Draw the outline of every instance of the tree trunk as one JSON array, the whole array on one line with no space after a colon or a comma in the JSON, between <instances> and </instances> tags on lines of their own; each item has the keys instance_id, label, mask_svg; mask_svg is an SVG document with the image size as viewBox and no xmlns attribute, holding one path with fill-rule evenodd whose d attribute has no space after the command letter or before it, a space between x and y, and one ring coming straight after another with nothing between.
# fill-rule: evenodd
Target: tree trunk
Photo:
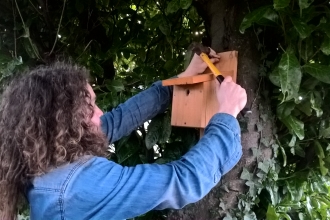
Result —
<instances>
[{"instance_id":1,"label":"tree trunk","mask_svg":"<svg viewBox=\"0 0 330 220\"><path fill-rule=\"evenodd\" d=\"M212 0L208 1L200 0L195 5L199 14L204 18L206 30L209 36L209 39L204 40L204 44L209 42L211 47L218 52L233 50L238 50L238 82L242 87L246 89L248 97L247 107L251 108L253 112L247 119L239 119L241 122L245 120L246 130L242 129L242 136L243 156L238 164L228 173L224 176L219 184L202 200L194 204L189 205L181 210L172 210L169 212L168 219L178 219L182 220L201 219L222 219L229 210L237 207L237 196L245 193L246 189L244 182L240 177L243 167L253 171L257 160L253 157L251 148L258 147L259 143L260 133L256 131L256 124L258 123L260 114L258 108L260 101L258 93L259 81L258 71L260 63L260 55L257 46L257 40L256 35L252 28L248 29L244 35L239 32L239 26L245 15L249 12L249 8L256 8L259 2L264 4L267 2L261 1L250 1L226 0L222 1L218 0ZM271 151L264 150L264 157L271 157ZM268 128L268 134L271 135L271 130Z\"/></svg>"}]
</instances>

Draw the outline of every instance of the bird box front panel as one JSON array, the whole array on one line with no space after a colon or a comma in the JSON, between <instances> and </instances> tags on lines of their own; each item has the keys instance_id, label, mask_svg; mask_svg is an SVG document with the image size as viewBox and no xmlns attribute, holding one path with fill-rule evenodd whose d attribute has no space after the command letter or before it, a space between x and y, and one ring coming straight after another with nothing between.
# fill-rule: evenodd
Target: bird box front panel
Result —
<instances>
[{"instance_id":1,"label":"bird box front panel","mask_svg":"<svg viewBox=\"0 0 330 220\"><path fill-rule=\"evenodd\" d=\"M205 123L203 120L205 113L203 105L204 92L203 89L203 83L196 83L198 84L193 84L181 86L174 86L173 91L172 112L171 123L173 126L194 127L199 128Z\"/></svg>"}]
</instances>

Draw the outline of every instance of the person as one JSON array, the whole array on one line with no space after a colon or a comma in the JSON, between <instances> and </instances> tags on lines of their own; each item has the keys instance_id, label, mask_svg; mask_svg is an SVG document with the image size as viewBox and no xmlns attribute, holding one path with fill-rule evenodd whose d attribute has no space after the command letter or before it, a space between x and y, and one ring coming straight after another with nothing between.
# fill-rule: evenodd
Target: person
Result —
<instances>
[{"instance_id":1,"label":"person","mask_svg":"<svg viewBox=\"0 0 330 220\"><path fill-rule=\"evenodd\" d=\"M178 160L165 164L144 164L131 167L124 167L105 158L105 154L108 144L120 139L148 120L165 110L171 102L173 88L162 86L160 81L156 82L149 88L134 96L111 111L104 114L95 103L95 94L88 81L88 72L85 68L73 64L57 63L51 65L38 67L13 79L3 92L0 107L0 219L16 219L18 207L23 195L30 202L30 219L126 219L141 215L151 210L159 210L168 208L179 209L204 197L219 181L221 177L235 166L242 154L242 147L240 141L240 130L236 117L246 103L246 91L233 82L231 77L226 77L222 84L217 86L217 97L220 104L219 112L212 117L201 140ZM207 66L196 54L186 70L176 77L193 76L203 72ZM212 63L220 59L213 53Z\"/></svg>"}]
</instances>

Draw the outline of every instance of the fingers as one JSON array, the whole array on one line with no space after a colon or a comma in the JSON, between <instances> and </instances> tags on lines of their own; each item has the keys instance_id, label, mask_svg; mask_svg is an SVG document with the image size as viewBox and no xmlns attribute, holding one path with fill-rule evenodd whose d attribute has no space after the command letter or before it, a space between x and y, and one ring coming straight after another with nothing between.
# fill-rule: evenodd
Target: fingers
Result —
<instances>
[{"instance_id":1,"label":"fingers","mask_svg":"<svg viewBox=\"0 0 330 220\"><path fill-rule=\"evenodd\" d=\"M213 58L220 58L220 54L219 56L211 47L210 50L209 56Z\"/></svg>"},{"instance_id":2,"label":"fingers","mask_svg":"<svg viewBox=\"0 0 330 220\"><path fill-rule=\"evenodd\" d=\"M213 63L215 63L219 61L221 59L217 58L212 58L209 60Z\"/></svg>"},{"instance_id":3,"label":"fingers","mask_svg":"<svg viewBox=\"0 0 330 220\"><path fill-rule=\"evenodd\" d=\"M233 81L231 76L226 76L223 82L232 82Z\"/></svg>"}]
</instances>

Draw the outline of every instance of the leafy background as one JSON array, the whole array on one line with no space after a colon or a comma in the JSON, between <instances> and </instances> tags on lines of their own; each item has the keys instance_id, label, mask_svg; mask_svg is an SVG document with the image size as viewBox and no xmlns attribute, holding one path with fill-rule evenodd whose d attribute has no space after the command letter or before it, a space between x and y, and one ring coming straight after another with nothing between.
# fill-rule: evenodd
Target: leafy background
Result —
<instances>
[{"instance_id":1,"label":"leafy background","mask_svg":"<svg viewBox=\"0 0 330 220\"><path fill-rule=\"evenodd\" d=\"M270 110L263 105L259 106L261 120L256 129L261 132L265 124L273 122L274 128L272 136L260 139L260 145L271 148L274 156L268 160L262 157L259 146L252 151L258 164L253 172L243 169L240 177L246 181L247 192L240 195L237 208L228 213L225 219L327 219L330 214L330 183L329 179L330 153L329 85L330 81L330 13L328 1L310 0L275 0L270 4L252 10L243 20L239 28L242 34L252 28L259 43L257 46L262 56L260 63L260 78L267 88L260 93L269 100ZM98 98L97 102L104 111L108 111L140 91L145 89L156 80L168 78L183 70L191 54L186 49L192 41L204 41L208 34L199 15L194 1L190 0L130 0L126 1L116 0L68 0L54 1L32 0L2 0L0 5L0 81L2 85L12 76L29 67L51 62L56 59L70 59L90 69L93 80L93 86ZM188 150L198 139L198 130L170 126L170 109L147 123L114 144L111 149L116 152L111 159L124 165L133 165L143 163L164 163L177 159ZM166 212L150 212L138 219L147 219L166 218ZM276 47L270 47L270 41L276 42ZM25 210L20 217L28 218Z\"/></svg>"}]
</instances>

